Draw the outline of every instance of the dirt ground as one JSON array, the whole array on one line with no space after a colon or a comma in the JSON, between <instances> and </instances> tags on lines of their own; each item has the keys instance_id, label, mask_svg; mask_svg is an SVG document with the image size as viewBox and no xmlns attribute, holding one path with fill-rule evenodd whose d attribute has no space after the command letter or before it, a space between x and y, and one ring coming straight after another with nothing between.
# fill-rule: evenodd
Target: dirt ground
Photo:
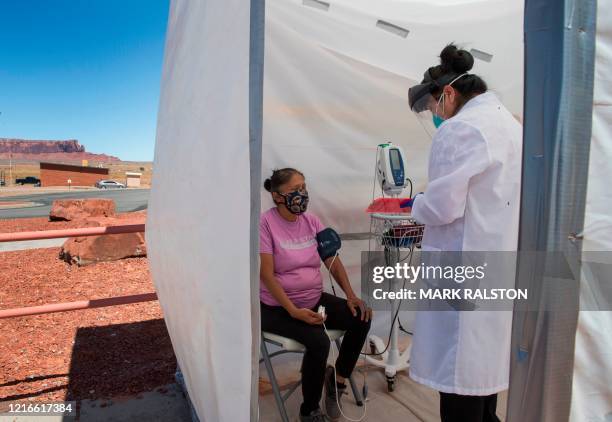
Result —
<instances>
[{"instance_id":1,"label":"dirt ground","mask_svg":"<svg viewBox=\"0 0 612 422\"><path fill-rule=\"evenodd\" d=\"M63 229L79 228L84 225L78 221L59 221L49 222L47 218L24 218L22 219L0 219L0 233L12 233L26 231L56 230ZM5 261L5 257L0 254L0 263ZM4 274L0 274L0 280L3 280ZM3 286L0 283L0 292ZM124 215L129 213L120 213Z\"/></svg>"},{"instance_id":2,"label":"dirt ground","mask_svg":"<svg viewBox=\"0 0 612 422\"><path fill-rule=\"evenodd\" d=\"M0 406L8 400L54 401L111 398L138 394L173 382L176 361L159 305L157 301L145 303L0 320L0 331L4 335L0 346ZM59 248L51 248L0 253L0 309L5 309L150 292L154 292L146 258L135 258L112 262L104 262L80 268L66 264L58 258ZM79 223L61 222L49 222L44 218L0 221L0 232L11 232L76 227Z\"/></svg>"}]
</instances>

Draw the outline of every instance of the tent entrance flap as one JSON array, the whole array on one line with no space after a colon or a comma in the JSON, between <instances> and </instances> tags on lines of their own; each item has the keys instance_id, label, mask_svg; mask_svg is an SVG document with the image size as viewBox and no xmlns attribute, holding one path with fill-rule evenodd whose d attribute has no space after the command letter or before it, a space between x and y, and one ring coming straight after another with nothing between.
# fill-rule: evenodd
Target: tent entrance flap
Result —
<instances>
[{"instance_id":1,"label":"tent entrance flap","mask_svg":"<svg viewBox=\"0 0 612 422\"><path fill-rule=\"evenodd\" d=\"M149 200L147 240L151 272L178 363L182 371L190 398L201 422L231 422L248 420L257 412L252 407L253 379L257 377L253 354L258 341L258 316L253 314L253 275L256 271L256 257L253 251L252 210L258 211L258 196L251 198L254 189L249 180L257 179L260 141L257 105L261 96L261 59L251 60L251 52L260 49L263 15L261 2L253 15L243 0L182 1L174 0L171 4L162 77L152 187ZM258 34L251 45L251 31ZM228 27L232 28L231 36L227 36Z\"/></svg>"}]
</instances>

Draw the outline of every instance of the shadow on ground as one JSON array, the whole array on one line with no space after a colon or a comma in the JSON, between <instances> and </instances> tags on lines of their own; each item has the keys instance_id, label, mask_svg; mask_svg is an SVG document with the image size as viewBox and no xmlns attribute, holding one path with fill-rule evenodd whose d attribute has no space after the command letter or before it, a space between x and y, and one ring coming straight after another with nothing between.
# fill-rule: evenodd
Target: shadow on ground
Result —
<instances>
[{"instance_id":1,"label":"shadow on ground","mask_svg":"<svg viewBox=\"0 0 612 422\"><path fill-rule=\"evenodd\" d=\"M114 402L132 397L138 399L142 393L153 391L157 388L164 394L163 386L174 383L174 375L176 368L176 360L163 318L147 321L98 327L78 328L76 335L71 360L68 389L66 401L76 401L78 409L82 400L95 401L102 408L112 406Z\"/></svg>"}]
</instances>

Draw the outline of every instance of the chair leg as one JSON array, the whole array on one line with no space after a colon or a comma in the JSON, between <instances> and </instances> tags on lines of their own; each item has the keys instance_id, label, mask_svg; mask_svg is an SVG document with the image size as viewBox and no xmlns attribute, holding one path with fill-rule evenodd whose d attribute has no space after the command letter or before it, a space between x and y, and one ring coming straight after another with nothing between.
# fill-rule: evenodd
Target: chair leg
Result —
<instances>
[{"instance_id":1,"label":"chair leg","mask_svg":"<svg viewBox=\"0 0 612 422\"><path fill-rule=\"evenodd\" d=\"M289 422L289 420L284 403L284 401L281 395L279 386L276 378L274 372L268 353L267 348L265 344L265 341L262 337L261 344L261 351L266 369L272 386L274 396L277 406L280 415L283 422Z\"/></svg>"},{"instance_id":2,"label":"chair leg","mask_svg":"<svg viewBox=\"0 0 612 422\"><path fill-rule=\"evenodd\" d=\"M359 390L355 382L352 373L350 377L349 376L349 381L351 388L355 401L358 406L363 406L363 399ZM337 349L340 350L341 344L340 340L336 338L335 342Z\"/></svg>"},{"instance_id":3,"label":"chair leg","mask_svg":"<svg viewBox=\"0 0 612 422\"><path fill-rule=\"evenodd\" d=\"M350 385L357 405L359 406L363 406L363 399L359 390L354 380L353 375L349 378Z\"/></svg>"}]
</instances>

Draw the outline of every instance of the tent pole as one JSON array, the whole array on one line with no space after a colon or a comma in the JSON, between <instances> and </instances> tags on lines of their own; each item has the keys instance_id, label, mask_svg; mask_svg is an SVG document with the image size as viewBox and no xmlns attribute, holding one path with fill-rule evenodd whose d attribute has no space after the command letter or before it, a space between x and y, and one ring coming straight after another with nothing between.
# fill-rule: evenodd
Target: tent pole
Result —
<instances>
[{"instance_id":1,"label":"tent pole","mask_svg":"<svg viewBox=\"0 0 612 422\"><path fill-rule=\"evenodd\" d=\"M519 251L560 251L578 267L583 243L577 235L583 229L592 120L596 0L527 0L525 6L525 74L523 167ZM577 282L561 289L549 275L555 261L521 259L519 254L516 288L528 288L530 304L527 311L515 309L513 318L510 381L507 416L509 422L538 421L547 422L568 420L570 411L575 335L578 316L579 286ZM552 304L562 304L551 309Z\"/></svg>"},{"instance_id":2,"label":"tent pole","mask_svg":"<svg viewBox=\"0 0 612 422\"><path fill-rule=\"evenodd\" d=\"M259 357L261 336L260 331L259 276L259 233L261 172L262 150L263 100L264 39L265 21L265 0L250 0L250 47L249 70L249 142L250 164L250 205L251 209L250 230L250 251L251 319L251 337L252 341L251 352L251 389L250 420L254 422L258 421L259 415L258 407L259 399L258 383L259 379Z\"/></svg>"}]
</instances>

